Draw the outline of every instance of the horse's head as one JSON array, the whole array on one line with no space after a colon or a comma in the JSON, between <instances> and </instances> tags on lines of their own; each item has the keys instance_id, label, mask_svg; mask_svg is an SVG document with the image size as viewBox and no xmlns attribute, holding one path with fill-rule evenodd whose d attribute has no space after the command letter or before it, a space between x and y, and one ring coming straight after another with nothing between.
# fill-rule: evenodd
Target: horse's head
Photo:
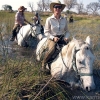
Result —
<instances>
[{"instance_id":1,"label":"horse's head","mask_svg":"<svg viewBox=\"0 0 100 100\"><path fill-rule=\"evenodd\" d=\"M39 24L34 24L34 25L31 30L31 33L33 37L37 37L37 39L41 40L43 38L43 34L41 32L41 25Z\"/></svg>"},{"instance_id":2,"label":"horse's head","mask_svg":"<svg viewBox=\"0 0 100 100\"><path fill-rule=\"evenodd\" d=\"M84 89L89 91L93 89L95 89L95 85L93 77L93 63L95 58L92 52L91 47L91 41L89 36L87 37L85 42L79 41L75 42L75 44L74 48L72 52L72 66L75 71L76 71L77 75L79 75L81 81L80 81L82 86L83 86Z\"/></svg>"},{"instance_id":3,"label":"horse's head","mask_svg":"<svg viewBox=\"0 0 100 100\"><path fill-rule=\"evenodd\" d=\"M37 24L39 25L33 25L33 27L31 29L31 33L33 37L35 37L39 34L41 33L41 25Z\"/></svg>"}]
</instances>

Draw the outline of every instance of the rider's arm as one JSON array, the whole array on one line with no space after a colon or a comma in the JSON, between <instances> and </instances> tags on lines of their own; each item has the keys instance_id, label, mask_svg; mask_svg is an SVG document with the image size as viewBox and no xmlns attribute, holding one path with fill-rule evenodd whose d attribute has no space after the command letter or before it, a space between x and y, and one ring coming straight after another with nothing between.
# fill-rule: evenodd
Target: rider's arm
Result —
<instances>
[{"instance_id":1,"label":"rider's arm","mask_svg":"<svg viewBox=\"0 0 100 100\"><path fill-rule=\"evenodd\" d=\"M51 27L50 22L50 18L47 18L46 21L44 29L44 32L45 36L46 36L53 40L54 36L52 35L51 34Z\"/></svg>"}]
</instances>

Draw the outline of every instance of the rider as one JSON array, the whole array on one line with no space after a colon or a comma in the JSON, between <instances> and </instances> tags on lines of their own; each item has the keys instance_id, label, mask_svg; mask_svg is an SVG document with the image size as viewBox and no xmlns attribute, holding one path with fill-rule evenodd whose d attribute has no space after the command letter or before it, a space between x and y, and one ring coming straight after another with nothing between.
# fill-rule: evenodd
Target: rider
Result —
<instances>
[{"instance_id":1,"label":"rider","mask_svg":"<svg viewBox=\"0 0 100 100\"><path fill-rule=\"evenodd\" d=\"M35 21L33 22L37 25L40 24L41 26L41 33L44 34L44 29L41 23L42 20L38 12L35 12L35 16L31 19Z\"/></svg>"},{"instance_id":2,"label":"rider","mask_svg":"<svg viewBox=\"0 0 100 100\"><path fill-rule=\"evenodd\" d=\"M11 36L10 41L14 41L15 38L20 29L23 25L27 25L24 23L24 21L28 23L30 23L25 19L24 15L24 11L28 8L23 7L25 6L20 6L18 9L18 11L15 16L15 22L12 32L12 38Z\"/></svg>"},{"instance_id":3,"label":"rider","mask_svg":"<svg viewBox=\"0 0 100 100\"><path fill-rule=\"evenodd\" d=\"M50 5L50 9L53 13L53 15L47 18L46 21L44 29L44 33L46 37L47 36L48 38L47 43L48 41L48 45L47 49L48 48L46 52L45 51L45 55L42 62L42 67L44 67L53 54L55 50L56 44L57 43L65 44L69 41L69 37L70 35L68 31L67 22L67 21L61 14L61 13L65 7L65 4L60 4L62 3L58 0L55 0L57 1L51 3Z\"/></svg>"},{"instance_id":4,"label":"rider","mask_svg":"<svg viewBox=\"0 0 100 100\"><path fill-rule=\"evenodd\" d=\"M69 19L69 22L72 23L73 23L74 19L73 21L73 15L71 15Z\"/></svg>"}]
</instances>

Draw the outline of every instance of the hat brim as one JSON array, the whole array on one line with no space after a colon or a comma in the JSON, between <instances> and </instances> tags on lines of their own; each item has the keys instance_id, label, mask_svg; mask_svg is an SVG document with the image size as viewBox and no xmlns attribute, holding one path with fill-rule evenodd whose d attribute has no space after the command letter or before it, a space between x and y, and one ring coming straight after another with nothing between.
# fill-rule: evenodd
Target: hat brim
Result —
<instances>
[{"instance_id":1,"label":"hat brim","mask_svg":"<svg viewBox=\"0 0 100 100\"><path fill-rule=\"evenodd\" d=\"M17 9L20 11L26 10L28 8L20 9L21 8Z\"/></svg>"},{"instance_id":2,"label":"hat brim","mask_svg":"<svg viewBox=\"0 0 100 100\"><path fill-rule=\"evenodd\" d=\"M53 13L55 11L53 9L54 5L61 5L62 6L61 11L63 11L63 9L64 9L66 5L64 4L55 3L51 3L50 5L50 9Z\"/></svg>"}]
</instances>

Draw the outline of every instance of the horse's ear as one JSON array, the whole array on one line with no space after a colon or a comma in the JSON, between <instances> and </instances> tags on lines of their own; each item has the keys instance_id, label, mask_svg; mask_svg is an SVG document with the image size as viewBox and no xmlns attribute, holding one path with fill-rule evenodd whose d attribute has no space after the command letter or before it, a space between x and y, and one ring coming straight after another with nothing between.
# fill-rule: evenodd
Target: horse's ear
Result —
<instances>
[{"instance_id":1,"label":"horse's ear","mask_svg":"<svg viewBox=\"0 0 100 100\"><path fill-rule=\"evenodd\" d=\"M84 41L90 45L92 45L92 40L91 42L90 36L87 36L86 39L86 41Z\"/></svg>"}]
</instances>

